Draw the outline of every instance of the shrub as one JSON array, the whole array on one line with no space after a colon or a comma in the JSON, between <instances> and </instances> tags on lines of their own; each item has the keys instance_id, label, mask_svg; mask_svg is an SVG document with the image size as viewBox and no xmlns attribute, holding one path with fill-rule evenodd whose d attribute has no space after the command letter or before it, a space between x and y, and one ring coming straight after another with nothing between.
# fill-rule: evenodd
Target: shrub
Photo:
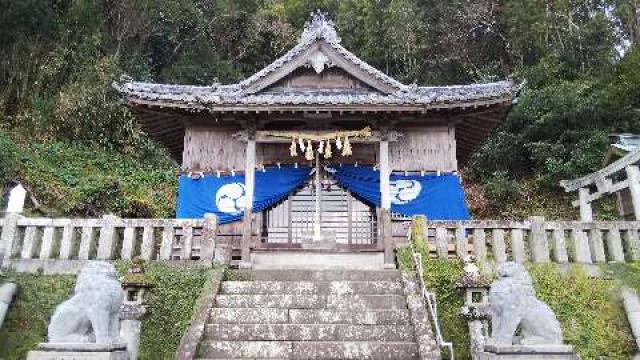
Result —
<instances>
[{"instance_id":1,"label":"shrub","mask_svg":"<svg viewBox=\"0 0 640 360\"><path fill-rule=\"evenodd\" d=\"M485 183L484 188L485 195L489 201L498 204L510 202L518 198L520 192L520 188L517 182L508 177L506 172L501 171L493 174Z\"/></svg>"},{"instance_id":2,"label":"shrub","mask_svg":"<svg viewBox=\"0 0 640 360\"><path fill-rule=\"evenodd\" d=\"M137 153L127 154L120 151L101 149L88 145L56 142L46 145L31 145L27 150L26 166L22 170L24 180L39 197L39 200L55 212L85 216L98 216L105 213L111 213L124 217L168 217L174 214L175 195L177 182L175 173L177 165L167 154L151 143L144 143Z\"/></svg>"},{"instance_id":3,"label":"shrub","mask_svg":"<svg viewBox=\"0 0 640 360\"><path fill-rule=\"evenodd\" d=\"M10 138L0 131L0 188L2 188L5 184L16 176L19 166L19 150Z\"/></svg>"}]
</instances>

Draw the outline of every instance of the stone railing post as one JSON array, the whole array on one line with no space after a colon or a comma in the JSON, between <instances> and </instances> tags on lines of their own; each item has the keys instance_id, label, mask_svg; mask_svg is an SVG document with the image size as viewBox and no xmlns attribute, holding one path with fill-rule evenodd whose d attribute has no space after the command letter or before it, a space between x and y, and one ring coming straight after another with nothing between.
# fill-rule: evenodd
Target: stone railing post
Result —
<instances>
[{"instance_id":1,"label":"stone railing post","mask_svg":"<svg viewBox=\"0 0 640 360\"><path fill-rule=\"evenodd\" d=\"M546 231L543 224L545 220L543 216L533 216L528 219L531 223L531 244L530 242L531 260L535 263L541 263L550 262L548 241Z\"/></svg>"},{"instance_id":2,"label":"stone railing post","mask_svg":"<svg viewBox=\"0 0 640 360\"><path fill-rule=\"evenodd\" d=\"M586 222L593 222L593 214L590 199L589 201L590 194L590 190L587 188L580 188L578 192L579 198L579 203L580 217L581 221Z\"/></svg>"},{"instance_id":3,"label":"stone railing post","mask_svg":"<svg viewBox=\"0 0 640 360\"><path fill-rule=\"evenodd\" d=\"M392 221L391 214L390 210L386 209L381 209L381 221L382 239L384 246L384 268L395 269L395 263L394 244L392 236Z\"/></svg>"},{"instance_id":4,"label":"stone railing post","mask_svg":"<svg viewBox=\"0 0 640 360\"><path fill-rule=\"evenodd\" d=\"M15 243L17 236L18 225L18 221L22 216L17 213L7 213L4 219L4 224L2 229L2 233L0 237L0 252L1 258L9 259L16 254Z\"/></svg>"},{"instance_id":5,"label":"stone railing post","mask_svg":"<svg viewBox=\"0 0 640 360\"><path fill-rule=\"evenodd\" d=\"M208 213L204 215L204 220L200 253L200 259L208 264L212 262L214 258L216 246L217 218L214 214Z\"/></svg>"},{"instance_id":6,"label":"stone railing post","mask_svg":"<svg viewBox=\"0 0 640 360\"><path fill-rule=\"evenodd\" d=\"M102 219L103 223L100 229L99 242L98 244L97 257L98 260L110 260L114 259L115 236L116 234L114 223L119 218L114 215L108 214L109 215L104 215Z\"/></svg>"}]
</instances>

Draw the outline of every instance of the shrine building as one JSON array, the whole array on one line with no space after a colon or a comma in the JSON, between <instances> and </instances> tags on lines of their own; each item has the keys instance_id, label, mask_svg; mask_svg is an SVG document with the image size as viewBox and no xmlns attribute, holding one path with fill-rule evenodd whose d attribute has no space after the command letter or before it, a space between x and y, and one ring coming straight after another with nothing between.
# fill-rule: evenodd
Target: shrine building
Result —
<instances>
[{"instance_id":1,"label":"shrine building","mask_svg":"<svg viewBox=\"0 0 640 360\"><path fill-rule=\"evenodd\" d=\"M296 46L257 73L235 84L203 86L161 84L124 80L116 86L149 135L163 144L182 165L179 181L177 216L181 218L198 218L210 213L218 217L218 236L241 251L241 266L250 267L253 255L269 251L280 251L292 256L296 251L361 252L376 254L387 264L393 263L394 240L406 237L406 222L413 215L423 215L432 220L459 220L470 218L457 170L465 164L494 127L498 125L511 107L516 88L510 81L456 86L421 86L404 84L374 68L343 47L333 24L324 14L316 14L306 26Z\"/></svg>"}]
</instances>

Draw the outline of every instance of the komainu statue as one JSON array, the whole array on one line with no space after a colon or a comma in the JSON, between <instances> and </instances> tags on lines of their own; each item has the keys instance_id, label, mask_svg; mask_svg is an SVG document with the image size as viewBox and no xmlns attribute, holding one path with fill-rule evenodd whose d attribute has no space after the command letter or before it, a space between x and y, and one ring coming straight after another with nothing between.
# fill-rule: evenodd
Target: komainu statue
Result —
<instances>
[{"instance_id":1,"label":"komainu statue","mask_svg":"<svg viewBox=\"0 0 640 360\"><path fill-rule=\"evenodd\" d=\"M543 302L537 299L531 278L524 266L514 262L506 262L498 267L498 278L491 286L489 295L492 329L491 343L498 345L559 345L563 343L563 337L559 322L550 308ZM514 337L519 328L519 337Z\"/></svg>"},{"instance_id":2,"label":"komainu statue","mask_svg":"<svg viewBox=\"0 0 640 360\"><path fill-rule=\"evenodd\" d=\"M123 299L123 295L120 283L117 279L116 269L108 262L91 262L82 268L78 276L73 297L63 303L56 308L48 328L48 342L53 343L94 343L105 344L114 342L119 340L119 312Z\"/></svg>"}]
</instances>

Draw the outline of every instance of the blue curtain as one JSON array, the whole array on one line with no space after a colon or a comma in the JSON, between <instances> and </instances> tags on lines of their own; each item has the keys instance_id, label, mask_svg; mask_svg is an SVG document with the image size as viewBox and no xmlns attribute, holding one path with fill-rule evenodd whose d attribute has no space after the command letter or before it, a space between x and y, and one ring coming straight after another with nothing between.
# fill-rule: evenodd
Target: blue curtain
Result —
<instances>
[{"instance_id":1,"label":"blue curtain","mask_svg":"<svg viewBox=\"0 0 640 360\"><path fill-rule=\"evenodd\" d=\"M177 218L202 218L205 213L212 213L218 216L218 222L221 224L233 222L241 219L246 205L246 194L244 185L245 175L223 176L207 175L198 179L194 179L183 174L179 179L177 214ZM282 166L281 168L275 167L266 168L264 172L260 170L256 170L253 211L260 212L283 200L293 191L303 185L310 175L311 169L307 167Z\"/></svg>"},{"instance_id":2,"label":"blue curtain","mask_svg":"<svg viewBox=\"0 0 640 360\"><path fill-rule=\"evenodd\" d=\"M464 197L464 193L458 176L451 174L431 175L402 175L392 174L390 178L391 190L391 211L405 216L424 215L431 220L462 220L471 219ZM346 165L334 167L332 171L334 177L339 184L359 197L377 207L381 205L380 182L380 173L369 166L360 166Z\"/></svg>"}]
</instances>

